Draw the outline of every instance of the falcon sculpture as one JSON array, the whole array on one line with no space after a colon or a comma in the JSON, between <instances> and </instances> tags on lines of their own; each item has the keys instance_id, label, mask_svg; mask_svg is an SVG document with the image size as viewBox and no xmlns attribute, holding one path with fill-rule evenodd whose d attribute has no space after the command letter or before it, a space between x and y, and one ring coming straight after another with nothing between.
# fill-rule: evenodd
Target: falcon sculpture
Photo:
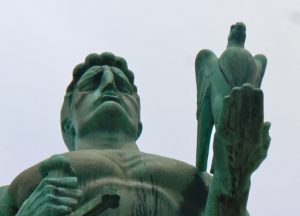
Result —
<instances>
[{"instance_id":1,"label":"falcon sculpture","mask_svg":"<svg viewBox=\"0 0 300 216\"><path fill-rule=\"evenodd\" d=\"M244 48L246 36L246 27L243 23L239 22L231 26L230 33L228 37L228 43L226 49L219 58L210 50L201 50L198 54L195 61L195 65L197 89L197 117L198 123L197 146L197 157L196 166L200 172L206 171L209 149L211 135L213 126L217 127L223 104L224 97L230 94L231 90L235 87L239 87L245 83L248 83L255 87L259 88L261 84L264 74L266 68L267 60L265 56L260 54L252 56L250 52ZM212 162L211 173L213 170L214 162Z\"/></svg>"}]
</instances>

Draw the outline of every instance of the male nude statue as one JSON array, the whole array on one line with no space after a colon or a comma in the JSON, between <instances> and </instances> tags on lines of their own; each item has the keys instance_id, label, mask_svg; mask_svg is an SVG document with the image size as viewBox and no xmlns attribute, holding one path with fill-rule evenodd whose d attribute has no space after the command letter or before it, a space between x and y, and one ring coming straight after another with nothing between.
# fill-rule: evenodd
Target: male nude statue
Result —
<instances>
[{"instance_id":1,"label":"male nude statue","mask_svg":"<svg viewBox=\"0 0 300 216\"><path fill-rule=\"evenodd\" d=\"M269 143L268 131L269 125L263 123L262 92L247 85L234 89L231 95L224 100L224 107L221 123L215 135L215 147L214 152L216 160L214 176L199 172L194 166L172 159L140 152L135 142L143 129L140 120L140 105L133 74L128 68L125 60L110 53L104 53L100 55L92 54L87 57L84 63L79 65L74 69L72 81L67 90L61 114L61 123L64 140L70 152L54 156L26 170L16 177L10 185L0 189L0 216L54 216L71 215L136 216L217 216L221 215L240 216L248 215L246 208L251 174L260 164L266 156ZM239 117L241 111L243 115L243 122Z\"/></svg>"}]
</instances>

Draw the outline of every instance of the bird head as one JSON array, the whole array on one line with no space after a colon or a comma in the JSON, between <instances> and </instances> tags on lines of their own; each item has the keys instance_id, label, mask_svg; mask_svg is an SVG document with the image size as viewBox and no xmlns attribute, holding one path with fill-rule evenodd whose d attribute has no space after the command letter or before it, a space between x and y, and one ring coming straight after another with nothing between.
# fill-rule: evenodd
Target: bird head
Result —
<instances>
[{"instance_id":1,"label":"bird head","mask_svg":"<svg viewBox=\"0 0 300 216\"><path fill-rule=\"evenodd\" d=\"M246 28L245 24L241 22L237 22L237 23L231 26L230 33L228 37L228 43L227 48L230 47L244 47L244 45L246 37Z\"/></svg>"}]
</instances>

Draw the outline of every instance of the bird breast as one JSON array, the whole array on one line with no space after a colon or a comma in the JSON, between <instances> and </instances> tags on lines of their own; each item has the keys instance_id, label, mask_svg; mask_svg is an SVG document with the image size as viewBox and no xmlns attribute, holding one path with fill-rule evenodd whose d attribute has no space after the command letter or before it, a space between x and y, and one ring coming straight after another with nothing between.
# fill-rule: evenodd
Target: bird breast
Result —
<instances>
[{"instance_id":1,"label":"bird breast","mask_svg":"<svg viewBox=\"0 0 300 216\"><path fill-rule=\"evenodd\" d=\"M232 87L236 86L240 86L245 83L249 83L255 86L258 73L256 64L255 63L254 59L250 53L250 52L243 48L239 47L232 47L225 50L219 59L219 64L220 70L223 74L226 80Z\"/></svg>"}]
</instances>

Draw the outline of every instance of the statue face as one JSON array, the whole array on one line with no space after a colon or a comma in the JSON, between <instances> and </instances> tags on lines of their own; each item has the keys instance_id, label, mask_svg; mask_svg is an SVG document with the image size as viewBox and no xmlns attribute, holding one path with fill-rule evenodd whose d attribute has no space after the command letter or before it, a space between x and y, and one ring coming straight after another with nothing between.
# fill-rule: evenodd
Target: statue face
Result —
<instances>
[{"instance_id":1,"label":"statue face","mask_svg":"<svg viewBox=\"0 0 300 216\"><path fill-rule=\"evenodd\" d=\"M83 136L89 133L93 133L100 130L110 132L117 131L119 130L124 132L128 135L135 138L137 137L138 127L140 120L140 108L133 87L126 76L123 71L115 67L106 65L104 66L95 66L90 68L85 72L77 83L73 92L71 109L74 127L77 136Z\"/></svg>"}]
</instances>

